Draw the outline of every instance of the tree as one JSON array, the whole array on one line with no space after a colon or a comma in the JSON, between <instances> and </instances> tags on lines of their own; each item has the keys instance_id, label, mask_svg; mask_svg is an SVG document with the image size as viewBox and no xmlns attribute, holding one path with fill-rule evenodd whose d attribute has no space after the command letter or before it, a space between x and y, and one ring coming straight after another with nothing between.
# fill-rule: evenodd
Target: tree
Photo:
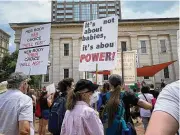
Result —
<instances>
[{"instance_id":1,"label":"tree","mask_svg":"<svg viewBox=\"0 0 180 135\"><path fill-rule=\"evenodd\" d=\"M11 54L7 54L3 57L1 62L0 63L0 82L5 81L8 79L11 73L15 72L16 65L18 56L18 51L16 51ZM29 81L29 85L30 84L32 88L39 88L41 83L42 77L41 75L37 75L35 76L30 76L31 80Z\"/></svg>"},{"instance_id":2,"label":"tree","mask_svg":"<svg viewBox=\"0 0 180 135\"><path fill-rule=\"evenodd\" d=\"M18 51L13 52L12 54L8 54L8 53L3 57L1 62L0 63L0 82L7 80L7 79L11 73L13 73L15 71L17 59L18 57Z\"/></svg>"}]
</instances>

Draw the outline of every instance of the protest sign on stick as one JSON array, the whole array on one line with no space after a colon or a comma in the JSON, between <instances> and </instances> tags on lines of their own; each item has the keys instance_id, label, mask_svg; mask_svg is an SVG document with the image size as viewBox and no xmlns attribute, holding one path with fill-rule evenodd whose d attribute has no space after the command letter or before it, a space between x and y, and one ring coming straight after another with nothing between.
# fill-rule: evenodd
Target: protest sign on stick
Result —
<instances>
[{"instance_id":1,"label":"protest sign on stick","mask_svg":"<svg viewBox=\"0 0 180 135\"><path fill-rule=\"evenodd\" d=\"M40 25L28 28L23 29L22 32L21 36L20 49L25 48L37 47L38 46L49 45L50 43L50 36L51 24L43 24L45 25Z\"/></svg>"},{"instance_id":2,"label":"protest sign on stick","mask_svg":"<svg viewBox=\"0 0 180 135\"><path fill-rule=\"evenodd\" d=\"M123 67L124 71L124 83L126 84L130 84L134 83L132 84L136 83L137 75L136 60L136 55L137 51L125 51L127 52L123 52L123 57L124 65L123 63L124 69ZM121 58L121 53L117 53L116 69L115 67L114 71L113 69L111 73L114 74L120 74L118 75L122 76L122 68L121 63L122 65Z\"/></svg>"},{"instance_id":3,"label":"protest sign on stick","mask_svg":"<svg viewBox=\"0 0 180 135\"><path fill-rule=\"evenodd\" d=\"M80 50L80 56L79 71L95 71L96 69L96 64L98 64L98 70L111 70L115 68L115 63L117 51L117 47L118 27L118 17L116 16L112 16L114 17L111 17L95 20L87 22L84 23L83 33L81 49Z\"/></svg>"},{"instance_id":4,"label":"protest sign on stick","mask_svg":"<svg viewBox=\"0 0 180 135\"><path fill-rule=\"evenodd\" d=\"M16 66L16 71L14 72L22 72L29 76L31 75L35 75L46 74L47 72L49 54L50 36L51 24L43 24L45 25L40 25L28 28L26 28L22 30L20 47L19 51L18 58Z\"/></svg>"}]
</instances>

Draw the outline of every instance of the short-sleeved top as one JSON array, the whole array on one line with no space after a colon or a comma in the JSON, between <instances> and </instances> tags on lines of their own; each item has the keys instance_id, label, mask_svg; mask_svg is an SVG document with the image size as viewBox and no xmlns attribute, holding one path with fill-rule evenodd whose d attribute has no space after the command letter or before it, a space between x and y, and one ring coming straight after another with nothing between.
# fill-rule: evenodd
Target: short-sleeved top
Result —
<instances>
[{"instance_id":1,"label":"short-sleeved top","mask_svg":"<svg viewBox=\"0 0 180 135\"><path fill-rule=\"evenodd\" d=\"M25 120L31 122L33 122L33 108L32 99L28 96L24 94L19 90L9 90L2 94L0 94L0 134L9 135L18 135L19 133L19 129L18 127L19 123L17 122Z\"/></svg>"},{"instance_id":2,"label":"short-sleeved top","mask_svg":"<svg viewBox=\"0 0 180 135\"><path fill-rule=\"evenodd\" d=\"M146 93L144 95L142 94L139 95L139 98L143 100L144 100L152 104L152 100L154 98L152 94ZM151 116L151 111L150 110L145 110L146 109L140 108L140 115L141 115L141 117L150 117ZM145 97L147 98L145 99ZM146 99L148 99L146 100ZM145 96L145 97L144 97ZM147 100L148 100L148 101Z\"/></svg>"},{"instance_id":3,"label":"short-sleeved top","mask_svg":"<svg viewBox=\"0 0 180 135\"><path fill-rule=\"evenodd\" d=\"M104 131L103 126L100 120L98 115L95 111L95 110L91 108L88 104L82 101L78 101L75 106L73 110L67 110L65 114L65 115L61 129L61 135L104 135Z\"/></svg>"},{"instance_id":4,"label":"short-sleeved top","mask_svg":"<svg viewBox=\"0 0 180 135\"><path fill-rule=\"evenodd\" d=\"M172 83L168 85L167 84L165 88L163 88L163 89L160 93L157 100L155 105L154 112L157 111L162 111L167 113L176 119L179 124L179 98L180 84L180 80L177 81Z\"/></svg>"}]
</instances>

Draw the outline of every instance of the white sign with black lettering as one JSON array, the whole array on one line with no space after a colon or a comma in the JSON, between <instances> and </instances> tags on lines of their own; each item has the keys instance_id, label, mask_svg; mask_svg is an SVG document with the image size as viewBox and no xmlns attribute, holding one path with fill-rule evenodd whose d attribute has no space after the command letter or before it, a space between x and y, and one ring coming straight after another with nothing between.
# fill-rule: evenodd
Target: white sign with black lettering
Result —
<instances>
[{"instance_id":1,"label":"white sign with black lettering","mask_svg":"<svg viewBox=\"0 0 180 135\"><path fill-rule=\"evenodd\" d=\"M96 64L98 64L98 70L111 70L115 68L115 64L117 52L117 47L118 27L118 17L116 16L111 16L113 17L109 17L101 19L91 21L87 22L84 23L83 33L82 40L82 44L80 50L80 56L79 71L95 71L96 69Z\"/></svg>"}]
</instances>

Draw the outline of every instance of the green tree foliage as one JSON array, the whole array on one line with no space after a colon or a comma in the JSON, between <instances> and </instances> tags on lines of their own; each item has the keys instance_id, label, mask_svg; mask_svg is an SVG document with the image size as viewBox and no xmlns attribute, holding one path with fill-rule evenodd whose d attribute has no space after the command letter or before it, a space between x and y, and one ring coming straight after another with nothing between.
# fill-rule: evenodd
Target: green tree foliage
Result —
<instances>
[{"instance_id":1,"label":"green tree foliage","mask_svg":"<svg viewBox=\"0 0 180 135\"><path fill-rule=\"evenodd\" d=\"M18 51L16 51L11 54L7 54L3 57L1 62L0 63L0 82L3 81L7 80L7 79L11 73L13 73L15 70L17 60L18 56Z\"/></svg>"}]
</instances>

